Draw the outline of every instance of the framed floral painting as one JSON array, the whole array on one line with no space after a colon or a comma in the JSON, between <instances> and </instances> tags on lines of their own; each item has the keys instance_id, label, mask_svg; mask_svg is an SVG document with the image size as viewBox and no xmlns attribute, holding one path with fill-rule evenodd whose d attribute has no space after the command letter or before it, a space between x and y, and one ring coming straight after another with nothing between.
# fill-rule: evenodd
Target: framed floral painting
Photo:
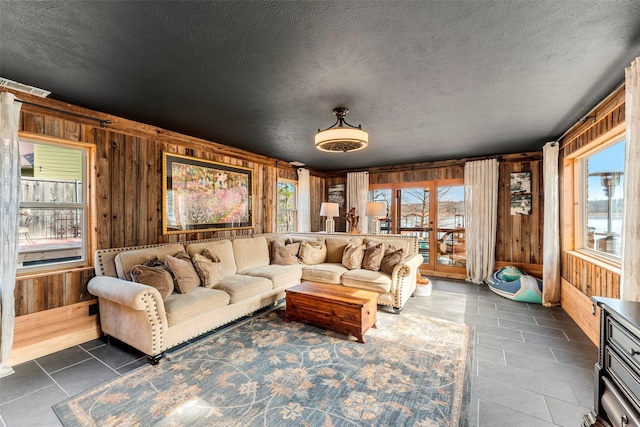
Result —
<instances>
[{"instance_id":1,"label":"framed floral painting","mask_svg":"<svg viewBox=\"0 0 640 427\"><path fill-rule=\"evenodd\" d=\"M187 156L163 152L163 203L162 230L163 234L172 234L199 231L212 231L224 229L253 227L252 208L252 169L227 165Z\"/></svg>"}]
</instances>

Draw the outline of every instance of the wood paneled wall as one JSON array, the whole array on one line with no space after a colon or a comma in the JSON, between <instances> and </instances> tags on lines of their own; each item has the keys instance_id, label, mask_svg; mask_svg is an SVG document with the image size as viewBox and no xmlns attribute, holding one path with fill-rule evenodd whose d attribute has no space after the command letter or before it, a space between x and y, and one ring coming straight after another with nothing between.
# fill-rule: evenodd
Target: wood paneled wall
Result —
<instances>
[{"instance_id":1,"label":"wood paneled wall","mask_svg":"<svg viewBox=\"0 0 640 427\"><path fill-rule=\"evenodd\" d=\"M25 104L22 106L20 128L22 132L93 144L95 148L95 241L91 250L171 242L276 231L276 184L279 177L297 180L296 170L286 162L116 117L100 113L52 100L38 98L19 93L19 99L69 112L112 121L102 129L96 121ZM162 151L187 155L230 165L246 167L253 171L253 213L254 227L244 229L165 235L161 233L162 183ZM19 276L16 282L16 314L19 316L74 304L92 299L86 288L86 284L93 274L92 266L83 269ZM324 179L316 174L311 178L312 212L318 212L325 193Z\"/></svg>"},{"instance_id":2,"label":"wood paneled wall","mask_svg":"<svg viewBox=\"0 0 640 427\"><path fill-rule=\"evenodd\" d=\"M527 267L528 264L541 266L543 258L542 252L543 242L543 218L544 206L542 157L541 152L522 159L514 159L500 163L499 172L498 214L496 244L496 262L508 262L512 264L521 264L526 271L533 274ZM531 172L531 186L532 206L531 215L511 215L510 173Z\"/></svg>"}]
</instances>

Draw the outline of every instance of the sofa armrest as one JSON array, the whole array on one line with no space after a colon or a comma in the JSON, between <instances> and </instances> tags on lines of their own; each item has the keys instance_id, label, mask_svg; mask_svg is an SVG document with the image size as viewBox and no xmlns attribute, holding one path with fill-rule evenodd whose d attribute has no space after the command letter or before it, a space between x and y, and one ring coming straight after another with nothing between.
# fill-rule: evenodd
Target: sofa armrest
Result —
<instances>
[{"instance_id":1,"label":"sofa armrest","mask_svg":"<svg viewBox=\"0 0 640 427\"><path fill-rule=\"evenodd\" d=\"M392 282L390 291L394 296L394 307L400 309L415 290L416 286L416 271L423 262L423 258L421 254L416 253L408 256L399 262L395 267L391 276Z\"/></svg>"},{"instance_id":2,"label":"sofa armrest","mask_svg":"<svg viewBox=\"0 0 640 427\"><path fill-rule=\"evenodd\" d=\"M100 321L103 333L110 335L138 349L151 356L160 354L165 348L164 336L168 327L168 323L163 300L158 290L153 287L108 276L96 276L89 281L88 288L89 292L98 297L100 313Z\"/></svg>"},{"instance_id":3,"label":"sofa armrest","mask_svg":"<svg viewBox=\"0 0 640 427\"><path fill-rule=\"evenodd\" d=\"M149 299L158 305L164 307L160 293L153 287L139 283L120 279L109 276L96 276L90 280L87 287L89 292L96 297L105 299L118 304L126 306L134 310L146 310Z\"/></svg>"}]
</instances>

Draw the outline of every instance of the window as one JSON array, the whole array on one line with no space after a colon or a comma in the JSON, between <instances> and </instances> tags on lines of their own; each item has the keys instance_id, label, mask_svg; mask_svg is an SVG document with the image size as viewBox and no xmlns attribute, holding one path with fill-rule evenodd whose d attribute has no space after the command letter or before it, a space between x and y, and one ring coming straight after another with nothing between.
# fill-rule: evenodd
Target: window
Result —
<instances>
[{"instance_id":1,"label":"window","mask_svg":"<svg viewBox=\"0 0 640 427\"><path fill-rule=\"evenodd\" d=\"M297 183L292 181L278 181L277 186L277 196L278 200L277 207L277 232L291 232L296 230L297 224L297 212L296 208L297 204Z\"/></svg>"},{"instance_id":2,"label":"window","mask_svg":"<svg viewBox=\"0 0 640 427\"><path fill-rule=\"evenodd\" d=\"M619 260L621 255L621 239L623 204L624 196L623 191L625 147L625 141L618 139L612 143L606 144L578 159L578 172L580 176L578 181L581 185L579 201L579 213L577 233L579 246L582 250L602 256Z\"/></svg>"},{"instance_id":3,"label":"window","mask_svg":"<svg viewBox=\"0 0 640 427\"><path fill-rule=\"evenodd\" d=\"M84 147L46 141L31 140L20 138L21 167L21 198L19 214L19 238L18 269L24 271L45 267L50 268L54 265L69 267L85 263L87 250L88 210L87 197L88 167L88 148Z\"/></svg>"}]
</instances>

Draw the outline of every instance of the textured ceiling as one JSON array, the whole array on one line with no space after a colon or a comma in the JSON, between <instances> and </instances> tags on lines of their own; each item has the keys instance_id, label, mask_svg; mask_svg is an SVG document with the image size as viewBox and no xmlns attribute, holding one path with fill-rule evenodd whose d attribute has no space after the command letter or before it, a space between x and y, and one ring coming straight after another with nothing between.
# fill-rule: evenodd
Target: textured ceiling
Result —
<instances>
[{"instance_id":1,"label":"textured ceiling","mask_svg":"<svg viewBox=\"0 0 640 427\"><path fill-rule=\"evenodd\" d=\"M154 1L16 2L1 0L0 5L0 76L52 91L49 97L288 161L300 161L318 170L333 170L540 150L545 142L557 138L624 80L624 69L640 52L640 1L270 1L158 2ZM315 132L334 124L333 107L349 106L348 122L369 131L371 145L365 150L352 153L323 153L312 146Z\"/></svg>"}]
</instances>

